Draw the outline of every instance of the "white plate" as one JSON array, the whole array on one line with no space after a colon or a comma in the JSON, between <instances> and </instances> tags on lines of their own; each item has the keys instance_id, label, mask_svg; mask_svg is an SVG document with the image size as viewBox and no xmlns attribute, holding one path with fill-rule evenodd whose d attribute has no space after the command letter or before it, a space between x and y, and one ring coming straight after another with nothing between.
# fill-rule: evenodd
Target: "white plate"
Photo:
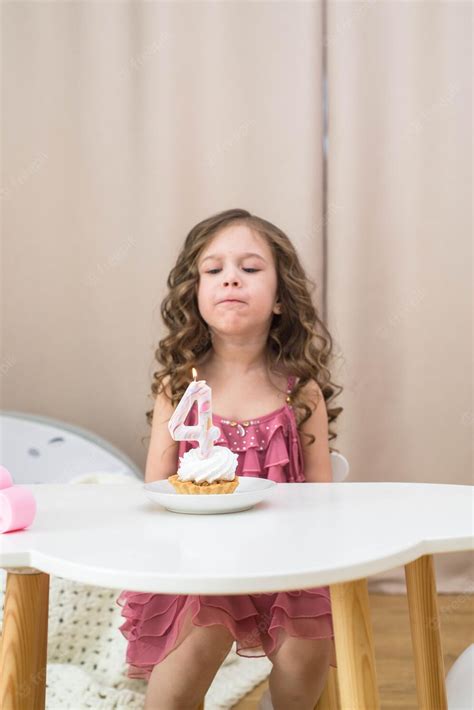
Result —
<instances>
[{"instance_id":1,"label":"white plate","mask_svg":"<svg viewBox=\"0 0 474 710\"><path fill-rule=\"evenodd\" d=\"M267 479L245 476L237 476L240 483L232 494L178 494L168 480L163 480L144 484L145 494L152 500L159 503L168 510L173 512L193 514L215 514L248 510L263 499L272 490L276 487L277 483Z\"/></svg>"}]
</instances>

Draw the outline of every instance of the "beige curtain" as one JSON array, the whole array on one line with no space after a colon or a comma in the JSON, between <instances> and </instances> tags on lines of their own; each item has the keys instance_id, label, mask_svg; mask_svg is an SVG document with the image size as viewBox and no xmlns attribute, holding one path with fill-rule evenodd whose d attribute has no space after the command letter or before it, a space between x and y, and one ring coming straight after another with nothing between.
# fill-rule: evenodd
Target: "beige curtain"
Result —
<instances>
[{"instance_id":1,"label":"beige curtain","mask_svg":"<svg viewBox=\"0 0 474 710\"><path fill-rule=\"evenodd\" d=\"M2 321L2 408L42 413L84 426L113 441L144 467L146 450L139 440L149 433L144 414L153 402L148 396L153 368L153 350L161 336L159 306L164 294L166 278L187 232L196 222L219 210L240 206L266 217L292 234L313 278L321 280L322 244L311 236L322 215L321 85L321 6L317 4L137 2L8 2L3 7L3 200L4 254L2 274L7 304Z\"/></svg>"},{"instance_id":2,"label":"beige curtain","mask_svg":"<svg viewBox=\"0 0 474 710\"><path fill-rule=\"evenodd\" d=\"M144 467L147 449L139 440L149 433L145 421L154 350L161 333L159 307L168 273L187 231L200 219L225 208L241 206L269 219L288 231L318 289L315 296L345 360L337 379L345 386L337 447L351 460L350 479L471 483L473 439L470 210L471 170L470 4L453 2L98 2L37 3L14 1L2 5L2 228L1 408L38 413L81 425L112 441ZM465 591L469 568L466 554L440 556L439 589ZM401 570L371 580L382 589L395 592L403 582ZM324 155L324 73L328 98L328 153Z\"/></svg>"},{"instance_id":3,"label":"beige curtain","mask_svg":"<svg viewBox=\"0 0 474 710\"><path fill-rule=\"evenodd\" d=\"M326 40L329 104L329 136L327 205L328 317L344 353L344 451L353 466L349 480L472 484L473 402L472 375L472 78L472 5L468 2L338 2L328 2ZM439 588L443 591L474 591L471 554L436 555ZM404 585L403 568L371 579L373 590L401 591Z\"/></svg>"}]
</instances>

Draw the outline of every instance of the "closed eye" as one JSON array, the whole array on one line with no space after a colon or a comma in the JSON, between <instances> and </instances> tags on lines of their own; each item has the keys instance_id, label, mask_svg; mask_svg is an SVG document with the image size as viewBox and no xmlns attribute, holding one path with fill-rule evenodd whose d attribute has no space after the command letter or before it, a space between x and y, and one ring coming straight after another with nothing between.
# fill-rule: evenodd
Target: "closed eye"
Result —
<instances>
[{"instance_id":1,"label":"closed eye","mask_svg":"<svg viewBox=\"0 0 474 710\"><path fill-rule=\"evenodd\" d=\"M243 270L247 272L252 273L259 271L259 269L249 268L243 268ZM213 269L206 272L207 273L212 274L216 273L221 270L219 269Z\"/></svg>"}]
</instances>

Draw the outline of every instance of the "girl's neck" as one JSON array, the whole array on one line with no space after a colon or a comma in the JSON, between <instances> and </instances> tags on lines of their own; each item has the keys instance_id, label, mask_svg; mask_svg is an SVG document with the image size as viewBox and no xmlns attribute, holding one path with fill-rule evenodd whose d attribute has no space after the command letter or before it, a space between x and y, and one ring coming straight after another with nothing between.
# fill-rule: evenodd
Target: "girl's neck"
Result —
<instances>
[{"instance_id":1,"label":"girl's neck","mask_svg":"<svg viewBox=\"0 0 474 710\"><path fill-rule=\"evenodd\" d=\"M206 355L206 364L211 368L213 373L218 373L227 376L233 374L234 376L249 375L268 370L268 356L267 351L268 329L255 327L251 334L242 333L224 336L219 332L212 329L212 346Z\"/></svg>"},{"instance_id":2,"label":"girl's neck","mask_svg":"<svg viewBox=\"0 0 474 710\"><path fill-rule=\"evenodd\" d=\"M269 363L266 351L261 352L241 351L239 352L230 350L224 353L217 353L212 349L206 353L206 354L200 365L210 372L224 376L232 375L237 376L253 374L267 371Z\"/></svg>"},{"instance_id":3,"label":"girl's neck","mask_svg":"<svg viewBox=\"0 0 474 710\"><path fill-rule=\"evenodd\" d=\"M217 356L212 349L207 352L196 366L199 379L213 380L215 382L232 378L237 381L242 377L248 376L267 379L270 371L270 361L266 352L258 359L250 360L242 359L238 360L230 359L223 359ZM281 367L272 367L271 371L285 377L286 374Z\"/></svg>"}]
</instances>

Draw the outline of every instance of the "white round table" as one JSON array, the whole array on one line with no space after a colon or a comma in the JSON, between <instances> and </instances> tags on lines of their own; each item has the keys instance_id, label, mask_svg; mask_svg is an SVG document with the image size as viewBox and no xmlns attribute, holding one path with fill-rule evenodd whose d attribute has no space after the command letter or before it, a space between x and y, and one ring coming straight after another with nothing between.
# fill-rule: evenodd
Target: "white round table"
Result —
<instances>
[{"instance_id":1,"label":"white round table","mask_svg":"<svg viewBox=\"0 0 474 710\"><path fill-rule=\"evenodd\" d=\"M280 591L330 585L337 663L337 683L341 706L357 710L378 709L379 703L366 577L401 565L405 566L419 708L446 708L446 695L432 554L473 549L473 486L399 483L279 483L264 501L249 511L219 515L187 515L170 512L146 498L142 482L119 485L80 484L28 485L38 504L37 516L29 529L0 535L0 566L8 570L0 660L0 708L15 710L44 709L45 696L49 574L103 587L147 592L189 594L235 594ZM318 707L338 707L327 700L329 693Z\"/></svg>"}]
</instances>

